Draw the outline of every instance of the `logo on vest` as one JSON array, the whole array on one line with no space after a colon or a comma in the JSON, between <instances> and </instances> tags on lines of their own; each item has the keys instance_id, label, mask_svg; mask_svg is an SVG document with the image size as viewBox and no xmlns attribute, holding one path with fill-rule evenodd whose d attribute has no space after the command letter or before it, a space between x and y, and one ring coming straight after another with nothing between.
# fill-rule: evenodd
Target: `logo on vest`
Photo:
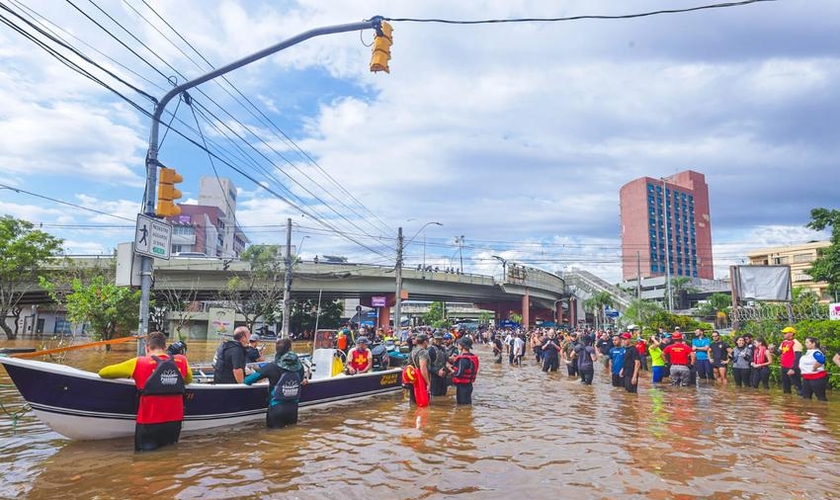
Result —
<instances>
[{"instance_id":1,"label":"logo on vest","mask_svg":"<svg viewBox=\"0 0 840 500\"><path fill-rule=\"evenodd\" d=\"M177 370L165 370L160 377L161 384L167 386L173 386L178 384L179 374Z\"/></svg>"},{"instance_id":2,"label":"logo on vest","mask_svg":"<svg viewBox=\"0 0 840 500\"><path fill-rule=\"evenodd\" d=\"M281 388L282 394L285 397L295 397L299 394L300 384L296 381L286 381Z\"/></svg>"}]
</instances>

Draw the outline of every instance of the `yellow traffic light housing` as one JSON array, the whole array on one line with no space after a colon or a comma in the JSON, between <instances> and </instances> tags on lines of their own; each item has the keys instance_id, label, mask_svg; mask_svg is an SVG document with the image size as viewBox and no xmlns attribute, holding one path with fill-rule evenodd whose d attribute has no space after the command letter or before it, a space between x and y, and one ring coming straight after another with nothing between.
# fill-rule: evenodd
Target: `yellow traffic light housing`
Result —
<instances>
[{"instance_id":1,"label":"yellow traffic light housing","mask_svg":"<svg viewBox=\"0 0 840 500\"><path fill-rule=\"evenodd\" d=\"M181 191L175 188L175 184L182 182L183 178L175 169L167 168L161 168L158 186L158 195L156 215L162 217L170 217L179 215L181 211L180 207L173 201L182 197Z\"/></svg>"},{"instance_id":2,"label":"yellow traffic light housing","mask_svg":"<svg viewBox=\"0 0 840 500\"><path fill-rule=\"evenodd\" d=\"M370 72L384 71L389 74L388 62L391 57L390 51L393 42L392 33L393 29L391 25L383 21L376 33L373 41L372 54L370 65Z\"/></svg>"}]
</instances>

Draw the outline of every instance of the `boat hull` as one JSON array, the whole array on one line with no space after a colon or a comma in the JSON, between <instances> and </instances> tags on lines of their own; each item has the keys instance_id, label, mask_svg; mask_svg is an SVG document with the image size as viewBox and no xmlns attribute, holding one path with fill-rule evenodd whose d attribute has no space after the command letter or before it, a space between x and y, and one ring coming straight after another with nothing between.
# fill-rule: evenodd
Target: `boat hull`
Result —
<instances>
[{"instance_id":1,"label":"boat hull","mask_svg":"<svg viewBox=\"0 0 840 500\"><path fill-rule=\"evenodd\" d=\"M0 358L21 395L33 409L37 417L53 430L70 439L83 440L109 439L133 436L136 412L137 394L133 381L126 379L101 379L97 374L61 365L14 358ZM231 384L214 385L193 383L186 387L183 432L196 432L264 419L269 397L268 385L264 383L250 386ZM385 371L353 376L342 376L312 381L302 388L301 409L337 403L397 391L401 388L399 378L400 368Z\"/></svg>"}]
</instances>

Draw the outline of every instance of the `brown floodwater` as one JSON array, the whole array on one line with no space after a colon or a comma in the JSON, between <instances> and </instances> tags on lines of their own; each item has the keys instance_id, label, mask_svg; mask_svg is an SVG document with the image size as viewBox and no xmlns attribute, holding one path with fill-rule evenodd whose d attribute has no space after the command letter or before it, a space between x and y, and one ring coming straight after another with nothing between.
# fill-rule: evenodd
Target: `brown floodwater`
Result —
<instances>
[{"instance_id":1,"label":"brown floodwater","mask_svg":"<svg viewBox=\"0 0 840 500\"><path fill-rule=\"evenodd\" d=\"M431 407L417 411L402 394L387 395L325 409L303 410L298 426L270 431L259 422L204 434L183 434L180 444L151 453L134 453L131 439L94 442L72 442L47 429L29 411L16 423L0 414L0 498L47 499L174 498L183 499L273 498L294 499L577 499L669 498L740 499L837 499L840 488L840 394L829 393L829 403L802 400L775 389L771 391L703 386L697 388L651 387L647 373L636 396L610 386L608 377L598 372L593 386L584 386L560 373L544 374L529 362L520 367L493 364L487 347L476 348L482 362L472 407L456 407L453 395L434 399ZM89 350L68 353L66 364L92 369L133 356L134 346L122 345L109 352ZM24 404L4 370L0 370L0 402L11 411ZM210 359L215 345L192 342L188 353L191 361ZM32 341L0 342L0 347L33 345Z\"/></svg>"}]
</instances>

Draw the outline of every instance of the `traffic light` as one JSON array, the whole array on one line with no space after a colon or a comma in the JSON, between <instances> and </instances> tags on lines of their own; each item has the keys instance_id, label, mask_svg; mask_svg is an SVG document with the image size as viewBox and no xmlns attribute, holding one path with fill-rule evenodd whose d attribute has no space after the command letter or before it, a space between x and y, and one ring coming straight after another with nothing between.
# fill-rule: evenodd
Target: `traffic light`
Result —
<instances>
[{"instance_id":1,"label":"traffic light","mask_svg":"<svg viewBox=\"0 0 840 500\"><path fill-rule=\"evenodd\" d=\"M384 71L389 74L388 62L391 57L390 51L393 40L392 35L393 29L391 25L383 21L380 27L377 31L373 40L372 55L370 66L370 72Z\"/></svg>"},{"instance_id":2,"label":"traffic light","mask_svg":"<svg viewBox=\"0 0 840 500\"><path fill-rule=\"evenodd\" d=\"M175 188L175 184L182 182L183 178L175 169L167 168L161 168L158 186L158 195L156 215L162 217L178 216L181 212L181 208L176 205L174 201L182 196L181 191Z\"/></svg>"}]
</instances>

